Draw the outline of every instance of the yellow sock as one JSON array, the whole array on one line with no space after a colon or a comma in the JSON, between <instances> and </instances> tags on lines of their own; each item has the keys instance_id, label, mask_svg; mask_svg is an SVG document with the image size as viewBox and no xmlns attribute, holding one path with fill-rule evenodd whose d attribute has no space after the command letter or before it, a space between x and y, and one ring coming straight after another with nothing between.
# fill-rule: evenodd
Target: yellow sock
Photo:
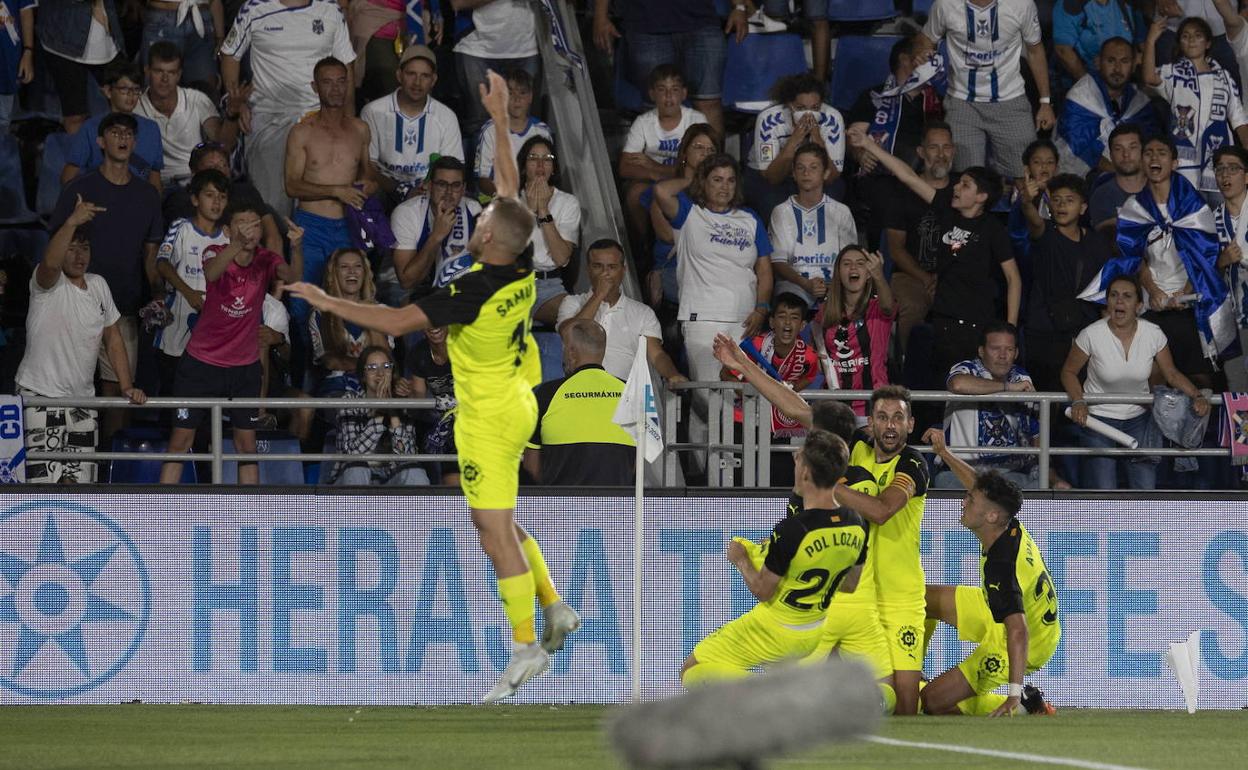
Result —
<instances>
[{"instance_id":1,"label":"yellow sock","mask_svg":"<svg viewBox=\"0 0 1248 770\"><path fill-rule=\"evenodd\" d=\"M896 705L896 694L894 688L890 685L884 682L880 682L879 685L883 702L885 715L890 715L894 712Z\"/></svg>"},{"instance_id":2,"label":"yellow sock","mask_svg":"<svg viewBox=\"0 0 1248 770\"><path fill-rule=\"evenodd\" d=\"M550 578L548 568L541 550L535 538L527 537L521 541L521 546L530 567L530 573L534 580L537 599L543 608L562 600Z\"/></svg>"},{"instance_id":3,"label":"yellow sock","mask_svg":"<svg viewBox=\"0 0 1248 770\"><path fill-rule=\"evenodd\" d=\"M715 681L744 678L750 675L749 671L725 663L714 663L700 662L682 674L682 684L687 689L691 689L700 685Z\"/></svg>"},{"instance_id":4,"label":"yellow sock","mask_svg":"<svg viewBox=\"0 0 1248 770\"><path fill-rule=\"evenodd\" d=\"M534 610L535 586L532 572L524 572L519 575L498 580L499 596L513 633L513 641L518 644L530 644L536 641L534 622Z\"/></svg>"},{"instance_id":5,"label":"yellow sock","mask_svg":"<svg viewBox=\"0 0 1248 770\"><path fill-rule=\"evenodd\" d=\"M972 716L986 716L991 714L1007 700L1007 696L994 693L989 693L983 695L971 697L959 702L957 706L961 713Z\"/></svg>"}]
</instances>

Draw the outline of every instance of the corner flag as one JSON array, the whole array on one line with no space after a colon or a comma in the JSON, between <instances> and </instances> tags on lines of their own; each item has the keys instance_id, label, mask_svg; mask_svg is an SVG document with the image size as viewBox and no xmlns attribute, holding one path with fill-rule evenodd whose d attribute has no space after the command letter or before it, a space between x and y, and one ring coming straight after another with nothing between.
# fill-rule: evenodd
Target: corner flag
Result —
<instances>
[{"instance_id":1,"label":"corner flag","mask_svg":"<svg viewBox=\"0 0 1248 770\"><path fill-rule=\"evenodd\" d=\"M662 454L663 440L647 355L647 338L641 335L638 342L637 350L621 397L612 420L629 433L638 444L643 446L643 453L647 462L653 462Z\"/></svg>"}]
</instances>

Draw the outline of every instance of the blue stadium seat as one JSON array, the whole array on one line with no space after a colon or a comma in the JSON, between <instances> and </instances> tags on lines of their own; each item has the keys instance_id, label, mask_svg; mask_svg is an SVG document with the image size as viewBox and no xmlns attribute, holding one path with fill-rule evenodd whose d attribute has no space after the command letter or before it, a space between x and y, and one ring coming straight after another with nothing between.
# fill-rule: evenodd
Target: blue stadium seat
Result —
<instances>
[{"instance_id":1,"label":"blue stadium seat","mask_svg":"<svg viewBox=\"0 0 1248 770\"><path fill-rule=\"evenodd\" d=\"M162 428L146 427L129 427L121 430L114 434L111 451L118 452L140 452L156 454L164 453L168 445L168 431ZM158 458L153 460L118 460L110 463L108 482L119 484L158 484L162 463ZM180 484L196 484L197 478L194 462L184 462Z\"/></svg>"},{"instance_id":2,"label":"blue stadium seat","mask_svg":"<svg viewBox=\"0 0 1248 770\"><path fill-rule=\"evenodd\" d=\"M897 14L894 0L828 0L827 18L831 21L837 22L852 21L869 21L894 18Z\"/></svg>"},{"instance_id":3,"label":"blue stadium seat","mask_svg":"<svg viewBox=\"0 0 1248 770\"><path fill-rule=\"evenodd\" d=\"M46 136L40 167L36 201L36 210L41 217L51 215L61 192L60 174L66 163L70 146L71 136L63 132L57 132Z\"/></svg>"},{"instance_id":4,"label":"blue stadium seat","mask_svg":"<svg viewBox=\"0 0 1248 770\"><path fill-rule=\"evenodd\" d=\"M912 11L913 15L929 15L934 0L913 0Z\"/></svg>"},{"instance_id":5,"label":"blue stadium seat","mask_svg":"<svg viewBox=\"0 0 1248 770\"><path fill-rule=\"evenodd\" d=\"M797 33L764 34L750 34L739 45L733 37L729 37L723 77L723 101L725 105L746 111L759 112L763 107L755 105L771 103L768 94L774 83L781 77L807 72L808 68L802 39Z\"/></svg>"},{"instance_id":6,"label":"blue stadium seat","mask_svg":"<svg viewBox=\"0 0 1248 770\"><path fill-rule=\"evenodd\" d=\"M618 112L639 113L645 111L644 95L639 88L629 81L625 69L625 63L627 59L627 41L622 37L618 42L614 55L613 88L615 107Z\"/></svg>"},{"instance_id":7,"label":"blue stadium seat","mask_svg":"<svg viewBox=\"0 0 1248 770\"><path fill-rule=\"evenodd\" d=\"M895 35L877 36L845 36L840 38L836 47L836 57L832 67L829 101L832 106L843 112L848 111L862 92L884 81L889 75L889 54L893 46L902 37Z\"/></svg>"},{"instance_id":8,"label":"blue stadium seat","mask_svg":"<svg viewBox=\"0 0 1248 770\"><path fill-rule=\"evenodd\" d=\"M259 466L260 484L287 486L302 486L305 481L302 461L260 461ZM299 440L284 431L257 431L257 454L291 454L300 452ZM222 481L227 484L237 484L238 462L223 462ZM235 450L232 438L225 438L223 444L225 454L233 454Z\"/></svg>"},{"instance_id":9,"label":"blue stadium seat","mask_svg":"<svg viewBox=\"0 0 1248 770\"><path fill-rule=\"evenodd\" d=\"M37 220L37 215L26 206L25 189L22 171L20 149L17 137L11 134L0 135L0 224L5 225L28 223Z\"/></svg>"}]
</instances>

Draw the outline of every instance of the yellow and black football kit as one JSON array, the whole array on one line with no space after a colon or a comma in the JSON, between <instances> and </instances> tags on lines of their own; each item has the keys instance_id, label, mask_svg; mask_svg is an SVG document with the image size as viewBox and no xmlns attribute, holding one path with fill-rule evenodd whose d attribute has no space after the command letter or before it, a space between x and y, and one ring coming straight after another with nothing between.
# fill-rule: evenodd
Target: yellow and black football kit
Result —
<instances>
[{"instance_id":1,"label":"yellow and black football kit","mask_svg":"<svg viewBox=\"0 0 1248 770\"><path fill-rule=\"evenodd\" d=\"M506 509L515 507L521 456L536 423L537 408L532 389L542 380L538 349L530 333L530 315L535 299L535 280L532 271L524 265L489 265L476 262L470 271L418 303L434 327L448 327L448 351L453 373L457 406L454 430L463 490L472 509Z\"/></svg>"},{"instance_id":2,"label":"yellow and black football kit","mask_svg":"<svg viewBox=\"0 0 1248 770\"><path fill-rule=\"evenodd\" d=\"M838 586L847 571L857 564L864 564L867 557L867 532L861 517L846 507L833 510L815 509L787 517L776 524L769 539L760 549L763 566L781 578L772 597L709 635L694 648L693 653L699 664L707 664L707 673L714 669L721 675L740 674L760 665L808 656L818 643L827 611Z\"/></svg>"},{"instance_id":3,"label":"yellow and black football kit","mask_svg":"<svg viewBox=\"0 0 1248 770\"><path fill-rule=\"evenodd\" d=\"M1034 540L1020 522L1014 517L1006 530L981 556L982 587L957 586L955 594L959 640L979 643L977 648L958 666L978 696L988 693L1009 681L1009 662L1004 621L1010 614L1023 613L1027 621L1029 640L1027 656L1027 672L1035 671L1049 661L1056 650L1061 634L1056 593L1039 549Z\"/></svg>"},{"instance_id":4,"label":"yellow and black football kit","mask_svg":"<svg viewBox=\"0 0 1248 770\"><path fill-rule=\"evenodd\" d=\"M928 485L927 466L919 452L908 445L890 459L877 461L873 444L857 440L851 450L850 464L863 468L875 478L881 494L890 487L900 487L907 495L907 502L883 525L873 527L871 558L874 571L880 620L890 648L893 671L921 671L922 667L926 594L925 577L920 558L920 533Z\"/></svg>"}]
</instances>

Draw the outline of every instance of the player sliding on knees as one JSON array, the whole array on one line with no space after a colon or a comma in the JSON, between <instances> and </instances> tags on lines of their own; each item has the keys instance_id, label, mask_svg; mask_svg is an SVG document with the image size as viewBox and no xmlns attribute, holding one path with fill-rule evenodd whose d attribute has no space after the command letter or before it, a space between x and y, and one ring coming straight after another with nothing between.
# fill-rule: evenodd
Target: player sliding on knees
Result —
<instances>
[{"instance_id":1,"label":"player sliding on knees","mask_svg":"<svg viewBox=\"0 0 1248 770\"><path fill-rule=\"evenodd\" d=\"M734 538L728 545L727 556L759 603L744 615L719 628L697 644L681 668L681 681L687 688L712 680L747 676L753 667L806 657L816 648L822 634L824 620L835 591L854 592L867 556L867 527L855 512L839 506L833 489L845 473L849 452L843 440L827 431L811 431L801 449L795 455L795 491L802 497L805 511L777 522L768 541L759 546L742 538Z\"/></svg>"},{"instance_id":2,"label":"player sliding on knees","mask_svg":"<svg viewBox=\"0 0 1248 770\"><path fill-rule=\"evenodd\" d=\"M343 320L397 337L413 331L449 326L448 343L458 405L455 433L461 482L483 550L493 564L500 597L513 634L513 652L509 665L483 702L492 703L514 694L521 685L548 670L550 653L562 648L565 636L580 627L579 615L562 601L552 583L538 543L514 522L521 455L537 421L537 407L532 389L541 379L537 347L530 334L530 318L535 296L535 281L530 262L534 215L516 198L519 178L514 158L501 152L494 168L498 197L481 213L468 247L475 261L470 271L421 301L398 309L329 297L321 288L305 283L292 284L287 290L319 310L337 315ZM490 71L487 84L480 86L481 100L495 123L498 147L509 146L507 110L509 94L504 79ZM534 599L539 599L545 616L542 643L535 640Z\"/></svg>"},{"instance_id":3,"label":"player sliding on knees","mask_svg":"<svg viewBox=\"0 0 1248 770\"><path fill-rule=\"evenodd\" d=\"M927 585L927 625L925 647L940 620L957 629L959 640L977 642L978 646L963 662L936 678L920 694L925 713L940 715L1012 715L1020 704L1031 714L1055 714L1036 687L1023 684L1024 675L1042 667L1054 654L1061 636L1056 595L1041 553L1032 537L1017 518L1024 497L1018 486L995 471L979 473L952 453L945 444L943 431L932 427L923 436L968 490L962 505L961 523L981 541L982 587ZM993 692L1003 684L1007 686L1006 696Z\"/></svg>"}]
</instances>

